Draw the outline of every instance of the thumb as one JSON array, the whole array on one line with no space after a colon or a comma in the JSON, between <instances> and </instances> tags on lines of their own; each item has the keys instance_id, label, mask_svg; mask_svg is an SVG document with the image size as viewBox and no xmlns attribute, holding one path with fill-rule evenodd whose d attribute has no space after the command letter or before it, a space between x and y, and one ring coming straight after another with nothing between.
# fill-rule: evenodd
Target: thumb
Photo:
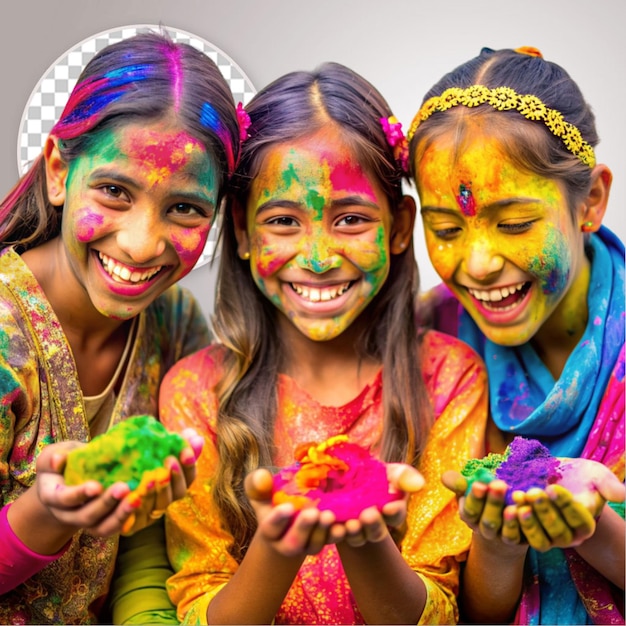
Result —
<instances>
[{"instance_id":1,"label":"thumb","mask_svg":"<svg viewBox=\"0 0 626 626\"><path fill-rule=\"evenodd\" d=\"M468 482L466 478L458 472L450 469L442 474L441 479L444 486L455 493L459 497L465 496L468 486Z\"/></svg>"},{"instance_id":2,"label":"thumb","mask_svg":"<svg viewBox=\"0 0 626 626\"><path fill-rule=\"evenodd\" d=\"M263 500L268 501L272 499L273 481L272 475L267 469L261 468L248 474L245 479L244 486L247 497L251 500Z\"/></svg>"},{"instance_id":3,"label":"thumb","mask_svg":"<svg viewBox=\"0 0 626 626\"><path fill-rule=\"evenodd\" d=\"M599 493L606 501L617 502L624 502L626 498L626 487L612 472L608 472L602 476L596 484Z\"/></svg>"}]
</instances>

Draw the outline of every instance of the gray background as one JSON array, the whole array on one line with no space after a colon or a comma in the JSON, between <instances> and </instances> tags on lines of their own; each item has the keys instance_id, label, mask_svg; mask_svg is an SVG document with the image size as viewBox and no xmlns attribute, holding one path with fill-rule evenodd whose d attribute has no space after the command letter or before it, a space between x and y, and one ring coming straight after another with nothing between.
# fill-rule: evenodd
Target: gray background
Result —
<instances>
[{"instance_id":1,"label":"gray background","mask_svg":"<svg viewBox=\"0 0 626 626\"><path fill-rule=\"evenodd\" d=\"M494 48L528 45L538 47L546 58L563 65L576 80L595 111L601 142L597 150L598 161L609 164L614 174L612 197L605 223L625 241L626 174L623 157L626 146L626 126L623 112L626 105L626 47L623 40L624 0L305 0L30 0L1 0L0 14L3 31L0 43L2 71L2 116L0 120L0 195L4 195L18 178L17 144L23 110L38 82L54 62L77 43L100 32L126 25L157 24L187 31L211 42L231 57L258 89L283 73L296 69L311 69L323 61L332 60L346 64L363 75L382 91L406 130L426 90L446 72L479 52L482 46ZM204 265L183 280L200 299L206 314L212 309L214 268ZM424 248L423 235L419 223L416 229L416 249L424 288L438 283Z\"/></svg>"}]
</instances>

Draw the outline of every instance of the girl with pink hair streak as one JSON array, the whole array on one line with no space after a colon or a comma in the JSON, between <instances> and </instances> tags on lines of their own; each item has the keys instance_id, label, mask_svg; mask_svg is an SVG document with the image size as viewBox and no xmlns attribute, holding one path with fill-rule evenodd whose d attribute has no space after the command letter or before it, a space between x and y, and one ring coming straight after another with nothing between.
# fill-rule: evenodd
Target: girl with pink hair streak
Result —
<instances>
[{"instance_id":1,"label":"girl with pink hair streak","mask_svg":"<svg viewBox=\"0 0 626 626\"><path fill-rule=\"evenodd\" d=\"M239 122L230 90L216 65L200 51L153 32L114 43L98 53L84 69L57 124L51 130L43 152L0 205L0 623L106 623L172 621L172 607L163 586L167 571L160 517L169 503L182 495L194 476L197 438L190 435L190 445L176 458L167 459L168 478L140 499L129 497L129 485L119 482L105 489L95 480L71 487L64 484L63 469L67 452L133 414L157 414L158 387L164 374L178 359L209 343L208 327L194 298L175 283L192 270L202 252L239 150ZM116 590L114 607L108 597L120 545L157 555L144 579L147 595L143 601L123 589ZM136 562L136 552L120 570Z\"/></svg>"}]
</instances>

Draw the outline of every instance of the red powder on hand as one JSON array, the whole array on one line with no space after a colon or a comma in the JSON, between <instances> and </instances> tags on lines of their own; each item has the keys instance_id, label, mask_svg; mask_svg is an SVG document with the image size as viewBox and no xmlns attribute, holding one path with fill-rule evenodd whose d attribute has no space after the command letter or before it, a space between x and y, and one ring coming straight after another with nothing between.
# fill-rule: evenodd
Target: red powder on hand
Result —
<instances>
[{"instance_id":1,"label":"red powder on hand","mask_svg":"<svg viewBox=\"0 0 626 626\"><path fill-rule=\"evenodd\" d=\"M557 482L561 476L559 459L552 456L547 448L537 440L524 438L517 436L511 443L502 455L494 454L487 455L483 460L470 459L461 472L468 480L468 489L474 481L487 482L495 478L505 481L509 487L505 499L506 504L513 504L512 493L516 491L527 491L533 487L544 489L547 485Z\"/></svg>"},{"instance_id":2,"label":"red powder on hand","mask_svg":"<svg viewBox=\"0 0 626 626\"><path fill-rule=\"evenodd\" d=\"M307 444L298 448L295 453L296 463L279 471L274 477L273 495L272 500L274 505L284 502L291 502L298 509L315 506L320 510L330 510L335 514L337 521L342 522L357 518L364 508L375 506L380 510L386 503L402 498L403 493L390 490L385 464L371 455L366 449L348 441L346 436L340 435L329 439L321 444Z\"/></svg>"}]
</instances>

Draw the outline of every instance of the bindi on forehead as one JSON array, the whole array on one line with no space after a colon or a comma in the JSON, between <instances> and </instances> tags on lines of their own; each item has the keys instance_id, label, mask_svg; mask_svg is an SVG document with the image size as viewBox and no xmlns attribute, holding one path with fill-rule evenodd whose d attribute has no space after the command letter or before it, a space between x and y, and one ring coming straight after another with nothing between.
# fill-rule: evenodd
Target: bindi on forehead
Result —
<instances>
[{"instance_id":1,"label":"bindi on forehead","mask_svg":"<svg viewBox=\"0 0 626 626\"><path fill-rule=\"evenodd\" d=\"M476 215L476 207L475 200L472 193L470 182L461 182L459 186L459 191L456 200L461 212L466 216L471 217Z\"/></svg>"}]
</instances>

